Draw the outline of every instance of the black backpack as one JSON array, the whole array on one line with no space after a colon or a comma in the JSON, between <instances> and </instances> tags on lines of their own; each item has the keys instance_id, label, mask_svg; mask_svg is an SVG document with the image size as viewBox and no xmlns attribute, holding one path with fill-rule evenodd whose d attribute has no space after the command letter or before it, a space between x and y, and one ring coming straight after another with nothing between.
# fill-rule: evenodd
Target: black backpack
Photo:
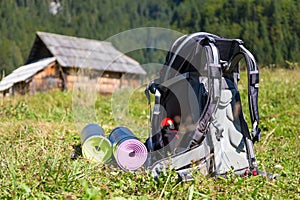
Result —
<instances>
[{"instance_id":1,"label":"black backpack","mask_svg":"<svg viewBox=\"0 0 300 200\"><path fill-rule=\"evenodd\" d=\"M160 72L159 78L150 82L145 91L150 106L151 104L150 93L154 94L154 104L153 111L150 107L151 125L150 135L145 144L149 152L147 167L151 169L154 176L158 176L160 172L167 168L175 168L182 179L187 180L191 179L190 170L196 167L204 174L222 175L232 170L237 174L248 175L254 175L258 174L257 164L253 146L254 142L259 141L261 133L259 127L258 96L259 74L257 65L253 56L244 46L242 41L238 39L227 39L208 33L200 32L179 37L174 43L167 54L165 63ZM244 57L248 72L248 98L251 121L251 130L250 132L243 113L238 87L238 82L240 78L239 69L239 63Z\"/></svg>"}]
</instances>

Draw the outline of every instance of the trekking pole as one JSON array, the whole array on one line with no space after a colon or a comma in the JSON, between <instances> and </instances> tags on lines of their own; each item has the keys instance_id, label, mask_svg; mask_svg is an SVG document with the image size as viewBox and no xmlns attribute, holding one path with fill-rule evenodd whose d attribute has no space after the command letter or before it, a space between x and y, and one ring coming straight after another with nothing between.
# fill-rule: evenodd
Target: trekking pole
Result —
<instances>
[{"instance_id":1,"label":"trekking pole","mask_svg":"<svg viewBox=\"0 0 300 200\"><path fill-rule=\"evenodd\" d=\"M145 92L146 97L148 101L149 116L148 127L149 142L150 143L146 144L148 149L148 153L149 152L146 164L146 167L150 166L152 162L152 159L151 154L153 149L152 140L152 130L151 126L152 118L152 113L151 100L150 95L149 91L150 93L150 88L153 83L153 81L151 81L147 86L144 92Z\"/></svg>"}]
</instances>

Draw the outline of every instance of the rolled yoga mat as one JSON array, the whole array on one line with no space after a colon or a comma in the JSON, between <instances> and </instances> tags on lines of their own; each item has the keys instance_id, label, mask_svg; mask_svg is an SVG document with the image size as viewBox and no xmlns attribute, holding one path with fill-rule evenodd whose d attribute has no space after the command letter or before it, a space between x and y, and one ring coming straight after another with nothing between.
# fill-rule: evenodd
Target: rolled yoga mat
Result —
<instances>
[{"instance_id":1,"label":"rolled yoga mat","mask_svg":"<svg viewBox=\"0 0 300 200\"><path fill-rule=\"evenodd\" d=\"M110 141L106 138L103 129L97 124L87 124L89 125L85 126L81 133L82 152L83 156L95 162L98 162L103 163L109 161L111 157L112 153L112 145Z\"/></svg>"},{"instance_id":2,"label":"rolled yoga mat","mask_svg":"<svg viewBox=\"0 0 300 200\"><path fill-rule=\"evenodd\" d=\"M113 145L113 153L117 162L118 166L123 170L126 171L132 171L137 169L141 167L145 162L147 158L147 154L148 154L146 146L127 128L125 127L118 127L113 130L112 131L109 136L109 139Z\"/></svg>"}]
</instances>

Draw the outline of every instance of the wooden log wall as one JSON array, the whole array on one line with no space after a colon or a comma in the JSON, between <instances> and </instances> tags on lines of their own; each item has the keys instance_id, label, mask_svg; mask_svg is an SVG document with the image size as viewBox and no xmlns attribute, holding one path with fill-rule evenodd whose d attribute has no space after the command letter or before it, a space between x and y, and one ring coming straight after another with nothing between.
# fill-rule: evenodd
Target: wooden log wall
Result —
<instances>
[{"instance_id":1,"label":"wooden log wall","mask_svg":"<svg viewBox=\"0 0 300 200\"><path fill-rule=\"evenodd\" d=\"M13 86L13 90L14 94L24 94L28 93L33 94L37 92L42 92L62 90L73 90L75 87L80 88L83 90L95 91L101 94L111 94L115 91L121 88L125 88L129 87L134 88L138 87L139 83L138 75L128 74L123 74L116 72L88 72L80 74L76 68L65 68L62 70L61 66L55 62L51 63L43 70L34 75L31 79L24 82L17 83Z\"/></svg>"},{"instance_id":2,"label":"wooden log wall","mask_svg":"<svg viewBox=\"0 0 300 200\"><path fill-rule=\"evenodd\" d=\"M56 62L52 62L54 63L50 63L47 68L33 76L32 79L29 84L29 93L32 94L39 92L54 91L63 90L63 81L61 72L60 67Z\"/></svg>"},{"instance_id":3,"label":"wooden log wall","mask_svg":"<svg viewBox=\"0 0 300 200\"><path fill-rule=\"evenodd\" d=\"M81 73L76 72L73 70L68 70L66 73L66 86L68 90L72 90L75 86L76 88L77 89L94 90L102 94L111 94L118 89L123 88L129 87L133 87L133 88L137 87L139 83L138 76L134 75L122 75L121 73L113 72L93 72L89 71Z\"/></svg>"}]
</instances>

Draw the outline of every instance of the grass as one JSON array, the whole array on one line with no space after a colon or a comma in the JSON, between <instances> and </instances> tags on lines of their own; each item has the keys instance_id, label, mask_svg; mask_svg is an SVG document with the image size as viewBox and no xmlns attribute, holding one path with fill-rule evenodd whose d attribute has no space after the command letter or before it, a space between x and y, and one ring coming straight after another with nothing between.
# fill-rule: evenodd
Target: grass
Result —
<instances>
[{"instance_id":1,"label":"grass","mask_svg":"<svg viewBox=\"0 0 300 200\"><path fill-rule=\"evenodd\" d=\"M70 92L54 92L29 96L18 96L1 99L0 120L0 199L7 199L300 199L300 176L299 172L300 150L300 71L276 70L261 69L259 101L261 124L263 134L261 142L255 144L255 149L261 170L279 174L278 180L270 180L260 176L245 178L232 175L225 179L208 178L196 172L194 181L183 183L179 182L176 173L170 170L155 181L149 172L141 170L134 172L124 172L111 166L94 163L80 156L72 157L79 154L81 124L77 120L81 118L80 112L74 111L74 94ZM148 117L148 109L146 99L141 91L136 91L131 95L120 93L109 96L95 96L93 119L102 126L107 134L115 127L121 125L126 125L144 141L147 137ZM242 78L241 86L242 99L246 99L245 82ZM126 95L129 97L123 102L119 102L119 95ZM247 110L246 101L244 101L244 110ZM242 77L246 76L243 72Z\"/></svg>"}]
</instances>

